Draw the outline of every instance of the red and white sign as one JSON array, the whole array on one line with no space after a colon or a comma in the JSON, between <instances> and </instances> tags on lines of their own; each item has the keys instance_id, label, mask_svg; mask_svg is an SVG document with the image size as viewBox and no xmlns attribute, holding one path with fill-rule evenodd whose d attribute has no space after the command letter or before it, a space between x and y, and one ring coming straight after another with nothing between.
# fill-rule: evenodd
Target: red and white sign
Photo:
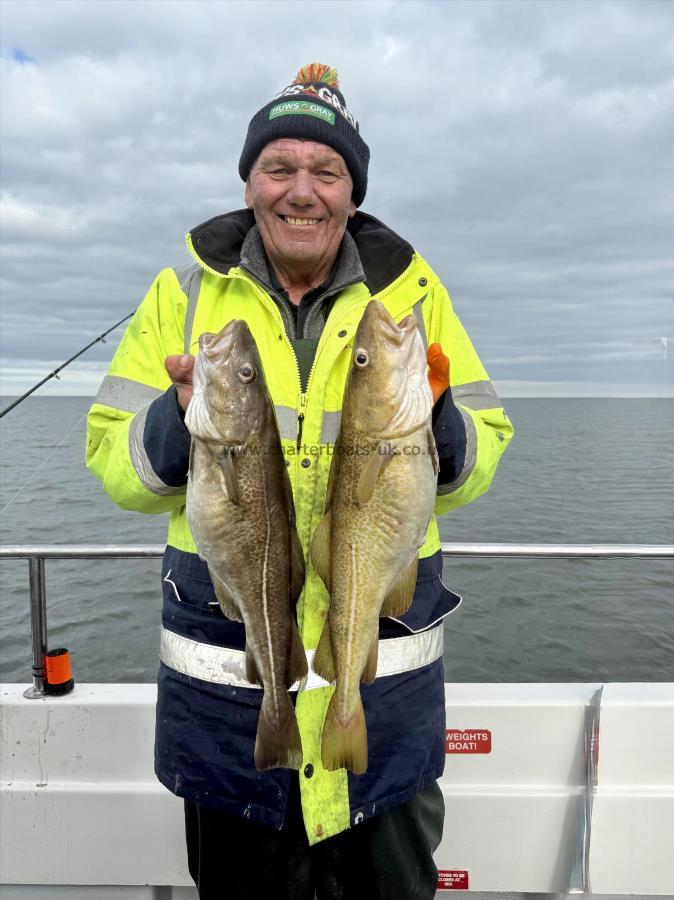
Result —
<instances>
[{"instance_id":1,"label":"red and white sign","mask_svg":"<svg viewBox=\"0 0 674 900\"><path fill-rule=\"evenodd\" d=\"M438 877L437 890L469 890L469 874L467 870L439 870Z\"/></svg>"},{"instance_id":2,"label":"red and white sign","mask_svg":"<svg viewBox=\"0 0 674 900\"><path fill-rule=\"evenodd\" d=\"M490 730L480 729L446 729L446 736L445 749L447 754L487 754L491 752L492 746L492 736Z\"/></svg>"}]
</instances>

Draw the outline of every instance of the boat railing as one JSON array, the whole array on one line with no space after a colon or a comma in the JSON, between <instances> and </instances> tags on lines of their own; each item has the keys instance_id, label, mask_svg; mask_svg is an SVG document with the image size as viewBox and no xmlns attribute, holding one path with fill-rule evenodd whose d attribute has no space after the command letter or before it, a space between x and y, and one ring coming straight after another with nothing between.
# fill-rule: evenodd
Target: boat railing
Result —
<instances>
[{"instance_id":1,"label":"boat railing","mask_svg":"<svg viewBox=\"0 0 674 900\"><path fill-rule=\"evenodd\" d=\"M162 558L165 549L164 545L137 545L38 544L34 545L0 545L0 559L24 559L28 560L33 663L32 668L33 684L23 695L30 700L45 696L44 657L48 649L47 604L45 569L46 560L65 559L119 559ZM624 544L545 544L523 543L441 543L443 558L516 558L541 559L674 559L674 545Z\"/></svg>"}]
</instances>

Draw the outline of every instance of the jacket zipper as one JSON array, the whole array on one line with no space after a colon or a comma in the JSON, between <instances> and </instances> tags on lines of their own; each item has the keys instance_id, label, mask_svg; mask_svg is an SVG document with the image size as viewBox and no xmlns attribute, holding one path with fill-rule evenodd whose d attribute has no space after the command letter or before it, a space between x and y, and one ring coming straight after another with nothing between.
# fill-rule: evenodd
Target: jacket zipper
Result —
<instances>
[{"instance_id":1,"label":"jacket zipper","mask_svg":"<svg viewBox=\"0 0 674 900\"><path fill-rule=\"evenodd\" d=\"M297 441L296 445L298 453L301 449L302 443L302 438L303 424L305 415L302 411L298 416L298 422Z\"/></svg>"}]
</instances>

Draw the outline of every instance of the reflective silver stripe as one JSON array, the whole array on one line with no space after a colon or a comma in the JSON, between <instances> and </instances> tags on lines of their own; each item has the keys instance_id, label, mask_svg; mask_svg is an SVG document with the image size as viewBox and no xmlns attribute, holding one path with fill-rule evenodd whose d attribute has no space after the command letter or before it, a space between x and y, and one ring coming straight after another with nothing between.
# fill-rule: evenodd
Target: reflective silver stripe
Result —
<instances>
[{"instance_id":1,"label":"reflective silver stripe","mask_svg":"<svg viewBox=\"0 0 674 900\"><path fill-rule=\"evenodd\" d=\"M275 412L281 439L296 440L298 432L298 414L296 408L280 405L275 405Z\"/></svg>"},{"instance_id":2,"label":"reflective silver stripe","mask_svg":"<svg viewBox=\"0 0 674 900\"><path fill-rule=\"evenodd\" d=\"M422 632L398 638L379 641L377 673L377 678L409 672L434 662L442 657L444 642L444 629L441 625Z\"/></svg>"},{"instance_id":3,"label":"reflective silver stripe","mask_svg":"<svg viewBox=\"0 0 674 900\"><path fill-rule=\"evenodd\" d=\"M452 386L452 398L456 403L474 410L480 410L494 408L500 408L502 404L490 380L483 380Z\"/></svg>"},{"instance_id":4,"label":"reflective silver stripe","mask_svg":"<svg viewBox=\"0 0 674 900\"><path fill-rule=\"evenodd\" d=\"M183 674L213 683L258 689L258 685L251 684L245 677L245 652L199 642L183 636L162 627L160 642L160 658L163 664ZM434 662L442 657L444 632L441 626L420 633L379 642L377 678L400 674L411 671ZM327 686L327 682L313 672L313 651L307 651L310 673L305 683L296 682L289 690L307 690Z\"/></svg>"},{"instance_id":5,"label":"reflective silver stripe","mask_svg":"<svg viewBox=\"0 0 674 900\"><path fill-rule=\"evenodd\" d=\"M204 270L197 262L180 267L174 267L174 272L181 288L188 298L185 321L184 338L184 353L190 353L192 331L199 294Z\"/></svg>"},{"instance_id":6,"label":"reflective silver stripe","mask_svg":"<svg viewBox=\"0 0 674 900\"><path fill-rule=\"evenodd\" d=\"M339 432L341 421L341 410L334 412L324 412L322 425L321 444L335 444Z\"/></svg>"},{"instance_id":7,"label":"reflective silver stripe","mask_svg":"<svg viewBox=\"0 0 674 900\"><path fill-rule=\"evenodd\" d=\"M428 341L425 323L423 318L422 305L427 295L426 293L414 306L413 309L413 313L417 321L425 350L428 348Z\"/></svg>"},{"instance_id":8,"label":"reflective silver stripe","mask_svg":"<svg viewBox=\"0 0 674 900\"><path fill-rule=\"evenodd\" d=\"M462 416L466 431L466 450L463 470L452 483L439 485L436 494L440 496L450 494L462 486L470 476L475 466L477 449L477 436L474 421L466 409L475 411L493 408L500 408L502 404L492 384L488 379L452 386L452 398L456 404Z\"/></svg>"},{"instance_id":9,"label":"reflective silver stripe","mask_svg":"<svg viewBox=\"0 0 674 900\"><path fill-rule=\"evenodd\" d=\"M117 409L133 413L137 412L163 394L163 390L126 378L108 375L103 380L93 402Z\"/></svg>"},{"instance_id":10,"label":"reflective silver stripe","mask_svg":"<svg viewBox=\"0 0 674 900\"><path fill-rule=\"evenodd\" d=\"M176 487L165 484L154 471L145 450L143 436L146 418L149 406L147 406L136 414L131 423L129 430L129 451L132 464L142 484L153 493L162 496L176 495L185 492L185 487Z\"/></svg>"},{"instance_id":11,"label":"reflective silver stripe","mask_svg":"<svg viewBox=\"0 0 674 900\"><path fill-rule=\"evenodd\" d=\"M459 411L463 419L466 432L466 448L464 466L458 477L452 483L438 485L436 494L440 496L448 494L455 491L464 484L471 474L475 466L477 446L477 436L474 422L468 412L458 406Z\"/></svg>"}]
</instances>

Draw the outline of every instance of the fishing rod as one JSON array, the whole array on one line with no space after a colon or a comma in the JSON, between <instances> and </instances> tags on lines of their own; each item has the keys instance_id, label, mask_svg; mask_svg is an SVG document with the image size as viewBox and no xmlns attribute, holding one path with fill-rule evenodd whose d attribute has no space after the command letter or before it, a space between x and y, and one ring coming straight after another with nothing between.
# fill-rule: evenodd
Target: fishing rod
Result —
<instances>
[{"instance_id":1,"label":"fishing rod","mask_svg":"<svg viewBox=\"0 0 674 900\"><path fill-rule=\"evenodd\" d=\"M39 388L53 377L58 378L58 373L79 357L94 345L100 341L104 342L107 335L134 315L134 311L126 316L88 344L77 353L63 363L21 396L0 412L0 418L1 418L22 402Z\"/></svg>"}]
</instances>

